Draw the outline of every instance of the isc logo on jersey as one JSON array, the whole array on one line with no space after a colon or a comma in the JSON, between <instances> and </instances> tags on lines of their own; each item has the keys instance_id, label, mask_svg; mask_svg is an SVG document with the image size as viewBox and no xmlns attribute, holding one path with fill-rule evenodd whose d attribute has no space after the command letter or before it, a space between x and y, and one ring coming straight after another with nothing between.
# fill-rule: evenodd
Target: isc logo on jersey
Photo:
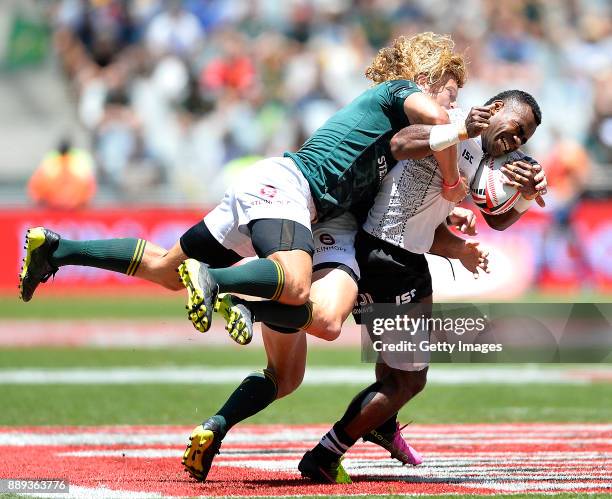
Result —
<instances>
[{"instance_id":1,"label":"isc logo on jersey","mask_svg":"<svg viewBox=\"0 0 612 499\"><path fill-rule=\"evenodd\" d=\"M476 205L482 212L493 215L499 215L507 212L515 205L522 195L513 187L503 183L504 175L500 170L505 164L519 160L525 156L520 151L515 151L508 154L495 158L488 155L484 156L481 161L470 185L471 195Z\"/></svg>"}]
</instances>

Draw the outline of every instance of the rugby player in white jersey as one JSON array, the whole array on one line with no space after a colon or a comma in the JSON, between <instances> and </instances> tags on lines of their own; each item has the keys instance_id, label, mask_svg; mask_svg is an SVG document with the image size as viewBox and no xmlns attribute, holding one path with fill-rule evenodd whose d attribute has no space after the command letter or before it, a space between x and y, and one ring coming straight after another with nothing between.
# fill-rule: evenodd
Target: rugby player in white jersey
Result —
<instances>
[{"instance_id":1,"label":"rugby player in white jersey","mask_svg":"<svg viewBox=\"0 0 612 499\"><path fill-rule=\"evenodd\" d=\"M477 258L468 261L466 268L478 274L478 269L487 270L487 252L478 250L477 241L466 241L450 233L443 222L452 211L455 204L444 201L438 194L441 185L434 157L428 156L422 159L402 161L395 166L385 179L365 222L355 241L356 259L361 271L358 291L368 299L360 301L381 304L432 303L432 282L424 252L462 259L465 265L466 253L477 251ZM401 437L397 414L398 410L425 387L428 364L421 359L401 362L401 356L391 354L380 357L376 367L376 382L362 391L352 400L343 416L312 450L305 454L298 467L303 475L318 481L336 483L349 483L350 479L341 465L341 457L360 437L384 447L403 464L420 464L423 458ZM500 93L488 101L483 108L474 108L471 113L482 114L483 120L473 117L472 126L483 128L482 136L461 142L458 149L459 167L463 177L470 183L485 152L497 157L514 150L529 139L541 121L541 112L533 97L522 91L514 90ZM508 183L517 187L523 198L506 214L496 216L484 215L488 225L502 231L517 221L528 208L532 200L545 192L546 180L538 164L526 157L505 167ZM458 135L451 124L443 130L417 126L405 132L401 139L414 145L411 156L420 157L430 152L430 148L456 142ZM450 222L473 228L474 217L463 212L464 220L456 218ZM464 120L461 111L454 109L449 111L452 122L462 124ZM356 318L359 322L359 307L357 303ZM419 197L414 196L415 191L425 194Z\"/></svg>"}]
</instances>

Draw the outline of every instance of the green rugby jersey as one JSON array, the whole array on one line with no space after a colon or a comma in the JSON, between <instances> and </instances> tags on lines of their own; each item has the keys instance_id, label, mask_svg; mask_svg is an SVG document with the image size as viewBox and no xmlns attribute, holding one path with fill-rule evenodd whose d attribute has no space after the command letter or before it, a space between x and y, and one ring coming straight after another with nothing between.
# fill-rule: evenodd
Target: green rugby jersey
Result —
<instances>
[{"instance_id":1,"label":"green rugby jersey","mask_svg":"<svg viewBox=\"0 0 612 499\"><path fill-rule=\"evenodd\" d=\"M284 153L292 158L309 183L312 196L317 209L318 220L322 221L349 210L360 216L369 208L379 188L381 180L397 161L392 157L390 149L390 138L402 128L409 125L403 106L405 99L419 89L414 82L406 80L396 80L381 83L365 91L352 102L337 112L295 153Z\"/></svg>"}]
</instances>

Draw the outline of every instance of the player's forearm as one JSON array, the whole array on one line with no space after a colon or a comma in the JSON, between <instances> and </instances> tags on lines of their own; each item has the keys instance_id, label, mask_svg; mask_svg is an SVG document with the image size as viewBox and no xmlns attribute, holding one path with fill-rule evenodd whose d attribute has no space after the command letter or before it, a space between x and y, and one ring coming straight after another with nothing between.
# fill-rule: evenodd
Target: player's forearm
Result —
<instances>
[{"instance_id":1,"label":"player's forearm","mask_svg":"<svg viewBox=\"0 0 612 499\"><path fill-rule=\"evenodd\" d=\"M457 162L457 150L456 146L451 146L443 150L434 152L433 154L438 164L440 171L445 183L448 185L456 184L459 179L459 172Z\"/></svg>"},{"instance_id":2,"label":"player's forearm","mask_svg":"<svg viewBox=\"0 0 612 499\"><path fill-rule=\"evenodd\" d=\"M390 144L392 155L398 160L410 159L419 160L433 154L438 163L441 174L446 183L450 185L455 184L459 177L459 172L457 166L457 152L455 144L467 137L460 126L447 125L411 125L402 129L392 137Z\"/></svg>"},{"instance_id":3,"label":"player's forearm","mask_svg":"<svg viewBox=\"0 0 612 499\"><path fill-rule=\"evenodd\" d=\"M435 231L434 240L430 249L429 253L449 258L459 258L465 242L465 240L451 232L445 224L440 224Z\"/></svg>"},{"instance_id":4,"label":"player's forearm","mask_svg":"<svg viewBox=\"0 0 612 499\"><path fill-rule=\"evenodd\" d=\"M419 160L431 155L432 151L430 147L430 135L433 125L423 125L418 124L414 125L410 125L402 129L393 136L390 142L391 151L394 158L398 161L408 159Z\"/></svg>"},{"instance_id":5,"label":"player's forearm","mask_svg":"<svg viewBox=\"0 0 612 499\"><path fill-rule=\"evenodd\" d=\"M515 223L520 219L524 212L520 212L514 209L512 209L507 212L503 214L499 215L489 215L483 212L482 214L485 220L489 226L495 230L501 231L505 230Z\"/></svg>"}]
</instances>

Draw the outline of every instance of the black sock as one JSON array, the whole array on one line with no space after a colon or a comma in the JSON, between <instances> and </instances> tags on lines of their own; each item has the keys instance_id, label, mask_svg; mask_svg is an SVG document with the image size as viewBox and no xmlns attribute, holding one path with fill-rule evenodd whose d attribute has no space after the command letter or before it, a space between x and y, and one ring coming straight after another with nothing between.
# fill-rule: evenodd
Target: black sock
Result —
<instances>
[{"instance_id":1,"label":"black sock","mask_svg":"<svg viewBox=\"0 0 612 499\"><path fill-rule=\"evenodd\" d=\"M274 300L280 298L284 286L285 278L284 271L281 265L270 259L260 258L238 266L225 268L209 269L209 272L218 284L220 292L232 292Z\"/></svg>"},{"instance_id":2,"label":"black sock","mask_svg":"<svg viewBox=\"0 0 612 499\"><path fill-rule=\"evenodd\" d=\"M274 327L287 328L291 328L293 332L307 328L312 322L313 317L312 308L312 303L309 302L303 305L295 306L283 304L273 301L242 301L252 313L254 322L263 322L273 327L271 329L278 330ZM278 332L287 332L281 330Z\"/></svg>"},{"instance_id":3,"label":"black sock","mask_svg":"<svg viewBox=\"0 0 612 499\"><path fill-rule=\"evenodd\" d=\"M335 462L340 457L355 443L356 439L352 439L346 432L344 428L376 394L382 385L380 382L376 382L363 390L353 398L342 417L333 427L329 432L325 434L317 445L313 450L316 458L328 463Z\"/></svg>"},{"instance_id":4,"label":"black sock","mask_svg":"<svg viewBox=\"0 0 612 499\"><path fill-rule=\"evenodd\" d=\"M353 398L339 422L343 426L349 423L361 410L361 408L368 404L380 389L382 385L382 382L377 381L360 392Z\"/></svg>"},{"instance_id":5,"label":"black sock","mask_svg":"<svg viewBox=\"0 0 612 499\"><path fill-rule=\"evenodd\" d=\"M119 239L74 241L61 238L57 248L53 253L50 259L52 264L58 267L69 265L89 266L131 275L135 274L142 260L146 244L146 240L131 238L123 238Z\"/></svg>"},{"instance_id":6,"label":"black sock","mask_svg":"<svg viewBox=\"0 0 612 499\"><path fill-rule=\"evenodd\" d=\"M396 432L397 426L397 419L398 413L396 413L385 422L376 428L375 431L382 434L392 434Z\"/></svg>"},{"instance_id":7,"label":"black sock","mask_svg":"<svg viewBox=\"0 0 612 499\"><path fill-rule=\"evenodd\" d=\"M337 461L348 449L354 445L356 441L347 435L341 423L337 422L332 428L332 429L323 436L318 444L314 447L312 451L316 459L329 463Z\"/></svg>"},{"instance_id":8,"label":"black sock","mask_svg":"<svg viewBox=\"0 0 612 499\"><path fill-rule=\"evenodd\" d=\"M277 393L276 379L273 373L266 368L261 372L255 372L246 377L236 390L232 393L226 402L214 417L220 424L223 434L224 434L234 425L261 411L276 399Z\"/></svg>"}]
</instances>

